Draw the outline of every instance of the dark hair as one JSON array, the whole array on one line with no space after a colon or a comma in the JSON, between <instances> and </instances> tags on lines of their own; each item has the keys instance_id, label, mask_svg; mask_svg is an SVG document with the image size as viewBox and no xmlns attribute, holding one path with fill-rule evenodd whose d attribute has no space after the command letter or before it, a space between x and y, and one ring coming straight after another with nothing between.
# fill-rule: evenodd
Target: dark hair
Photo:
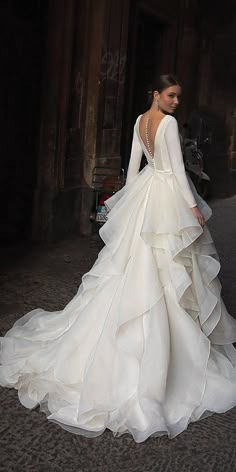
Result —
<instances>
[{"instance_id":1,"label":"dark hair","mask_svg":"<svg viewBox=\"0 0 236 472\"><path fill-rule=\"evenodd\" d=\"M177 78L172 74L162 74L164 75L160 75L153 85L152 85L148 91L148 105L151 105L153 99L153 95L154 91L158 91L160 93L167 88L175 85L179 85L181 88L181 84Z\"/></svg>"}]
</instances>

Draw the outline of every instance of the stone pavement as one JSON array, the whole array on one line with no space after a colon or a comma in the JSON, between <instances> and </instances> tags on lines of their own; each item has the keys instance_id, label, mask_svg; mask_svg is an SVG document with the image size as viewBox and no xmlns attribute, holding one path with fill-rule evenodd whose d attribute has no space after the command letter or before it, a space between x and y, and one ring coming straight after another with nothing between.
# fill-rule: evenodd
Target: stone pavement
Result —
<instances>
[{"instance_id":1,"label":"stone pavement","mask_svg":"<svg viewBox=\"0 0 236 472\"><path fill-rule=\"evenodd\" d=\"M144 443L136 444L130 435L126 434L116 439L109 430L96 439L89 439L68 433L55 424L48 422L44 414L37 409L30 411L24 408L18 401L16 391L0 388L0 472L151 472L236 472L236 408L222 415L214 415L195 424L191 424L185 432L170 441L167 437L150 438ZM17 317L38 306L51 310L61 309L76 293L82 274L90 268L99 250L102 246L97 235L87 238L73 238L55 245L49 248L27 247L22 246L0 250L2 266L0 274L0 330L3 335ZM222 267L220 276L223 286L223 297L228 309L232 314L236 314L236 256L235 245L236 223L236 196L222 200L215 200L210 203L214 212L209 225L221 259Z\"/></svg>"}]
</instances>

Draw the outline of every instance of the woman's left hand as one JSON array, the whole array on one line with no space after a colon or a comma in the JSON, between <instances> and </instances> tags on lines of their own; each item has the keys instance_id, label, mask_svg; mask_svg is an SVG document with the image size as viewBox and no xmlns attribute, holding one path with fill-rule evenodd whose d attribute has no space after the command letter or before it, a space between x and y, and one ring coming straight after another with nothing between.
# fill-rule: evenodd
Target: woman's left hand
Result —
<instances>
[{"instance_id":1,"label":"woman's left hand","mask_svg":"<svg viewBox=\"0 0 236 472\"><path fill-rule=\"evenodd\" d=\"M195 207L191 208L192 211L194 215L198 221L201 226L203 227L205 223L205 221L204 217L196 205Z\"/></svg>"}]
</instances>

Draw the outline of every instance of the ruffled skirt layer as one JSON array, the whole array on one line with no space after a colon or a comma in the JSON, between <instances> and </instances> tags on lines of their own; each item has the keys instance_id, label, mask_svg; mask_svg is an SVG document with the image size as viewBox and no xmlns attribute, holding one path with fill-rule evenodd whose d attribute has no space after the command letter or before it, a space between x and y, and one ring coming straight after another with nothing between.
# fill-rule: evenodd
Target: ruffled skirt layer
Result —
<instances>
[{"instance_id":1,"label":"ruffled skirt layer","mask_svg":"<svg viewBox=\"0 0 236 472\"><path fill-rule=\"evenodd\" d=\"M117 435L130 432L138 443L151 436L166 434L173 437L182 432L191 421L195 421L213 412L224 412L236 405L236 352L231 344L236 341L236 321L228 314L221 297L221 286L217 277L220 266L211 236L206 226L202 229L182 197L173 174L155 172L147 166L132 182L107 201L110 211L108 220L99 232L105 244L91 270L83 276L78 292L63 311L50 313L39 309L32 311L18 321L1 341L0 385L18 389L20 402L28 408L40 405L50 419L69 431L90 437L100 435L107 427ZM200 197L196 195L199 206L207 221L212 211Z\"/></svg>"}]
</instances>

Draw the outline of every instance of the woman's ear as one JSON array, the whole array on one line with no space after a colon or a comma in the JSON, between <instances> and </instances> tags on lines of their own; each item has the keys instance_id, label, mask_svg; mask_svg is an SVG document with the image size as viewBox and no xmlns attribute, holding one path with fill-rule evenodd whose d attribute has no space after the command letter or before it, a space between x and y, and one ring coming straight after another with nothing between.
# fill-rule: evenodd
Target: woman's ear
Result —
<instances>
[{"instance_id":1,"label":"woman's ear","mask_svg":"<svg viewBox=\"0 0 236 472\"><path fill-rule=\"evenodd\" d=\"M153 93L153 98L157 100L158 100L160 96L158 91L155 90Z\"/></svg>"}]
</instances>

